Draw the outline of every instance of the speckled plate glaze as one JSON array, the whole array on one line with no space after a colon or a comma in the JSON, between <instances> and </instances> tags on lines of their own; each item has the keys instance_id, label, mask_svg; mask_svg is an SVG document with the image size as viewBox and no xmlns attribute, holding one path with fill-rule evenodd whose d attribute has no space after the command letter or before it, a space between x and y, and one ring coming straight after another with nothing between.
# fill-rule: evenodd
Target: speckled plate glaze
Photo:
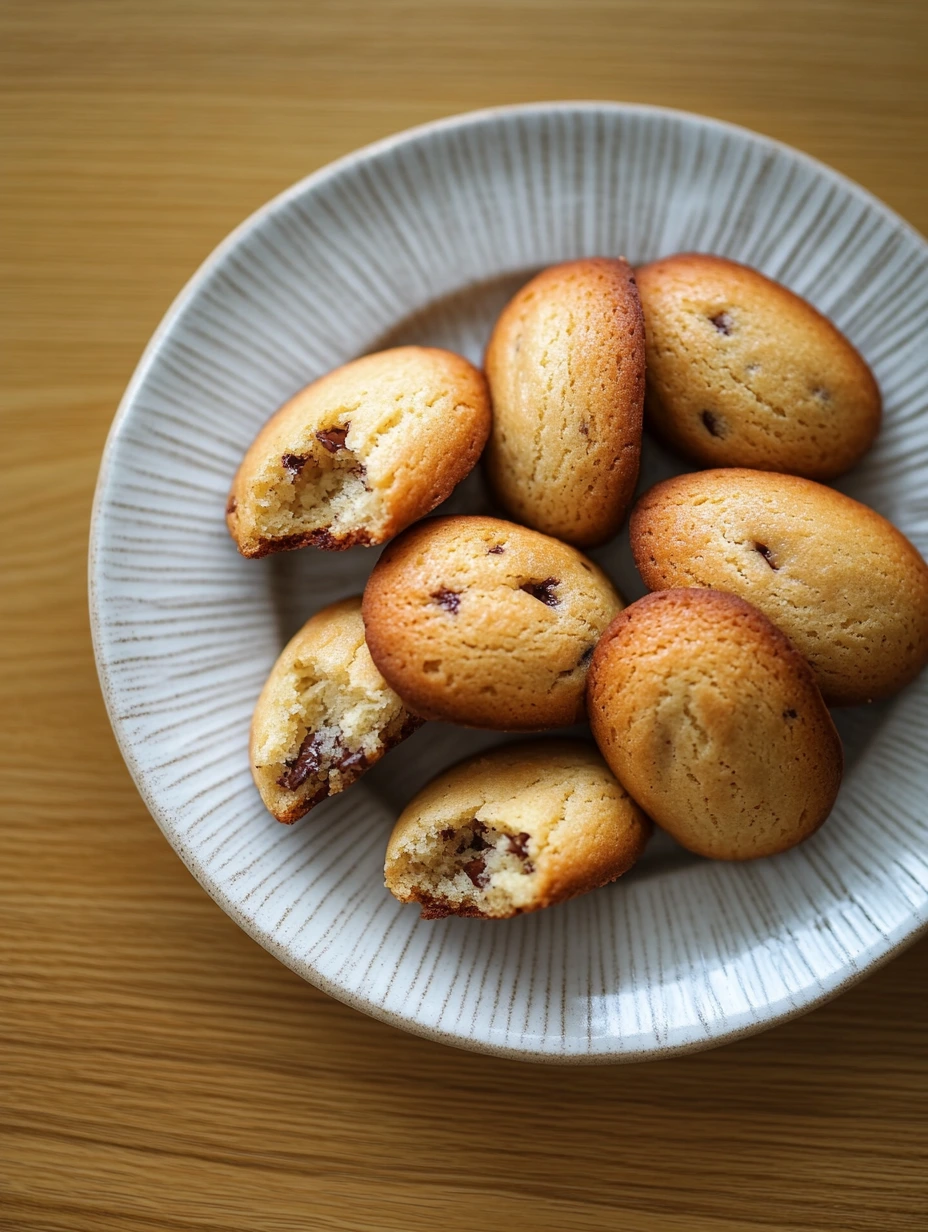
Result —
<instances>
[{"instance_id":1,"label":"speckled plate glaze","mask_svg":"<svg viewBox=\"0 0 928 1232\"><path fill-rule=\"evenodd\" d=\"M437 769L502 737L429 724L352 788L289 829L265 814L249 775L246 748L249 713L284 638L321 605L361 589L377 553L367 548L336 555L310 550L252 562L238 557L223 522L230 476L261 423L298 388L347 359L388 344L419 341L450 347L479 362L494 316L511 293L540 266L579 255L623 253L634 263L683 249L720 253L750 263L806 296L848 334L874 368L886 399L886 422L875 450L840 487L882 511L926 553L928 536L928 250L922 238L862 189L799 153L746 131L692 115L607 102L529 106L466 115L399 135L345 158L294 186L239 227L204 264L174 303L143 357L117 415L101 468L91 542L91 610L100 678L116 735L144 799L169 841L207 891L254 938L313 984L375 1017L449 1044L523 1059L561 1063L628 1061L702 1048L798 1015L865 974L915 937L928 921L928 674L888 705L839 714L849 768L835 813L810 843L780 857L740 866L698 860L658 835L638 868L613 886L547 912L502 923L462 920L423 922L382 888L386 835L399 808ZM630 600L642 593L623 534L597 555ZM487 508L480 476L474 474L448 502L456 512ZM681 467L648 442L641 487Z\"/></svg>"}]
</instances>

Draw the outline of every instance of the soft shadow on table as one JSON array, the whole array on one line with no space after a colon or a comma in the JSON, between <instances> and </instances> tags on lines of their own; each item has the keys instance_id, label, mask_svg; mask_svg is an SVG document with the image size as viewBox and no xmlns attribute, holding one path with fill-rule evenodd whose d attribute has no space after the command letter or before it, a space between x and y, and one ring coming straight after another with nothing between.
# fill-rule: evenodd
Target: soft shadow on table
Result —
<instances>
[{"instance_id":1,"label":"soft shadow on table","mask_svg":"<svg viewBox=\"0 0 928 1232\"><path fill-rule=\"evenodd\" d=\"M799 1020L715 1050L638 1065L564 1068L532 1065L460 1051L410 1036L344 1008L274 964L225 920L215 920L226 954L204 949L202 962L231 961L256 998L246 1013L273 1017L274 1029L263 1034L244 1023L233 1050L247 1069L252 1118L275 1117L259 1150L274 1167L316 1168L299 1144L320 1137L319 1117L355 1142L357 1166L368 1179L382 1167L387 1185L390 1169L376 1146L386 1138L402 1142L403 1178L437 1200L454 1193L456 1227L480 1227L481 1203L489 1192L562 1211L550 1226L601 1226L568 1221L575 1200L597 1207L725 1217L736 1227L753 1226L759 1201L778 1177L790 1182L765 1199L768 1218L798 1221L796 1227L857 1228L860 1212L853 1182L831 1194L828 1220L806 1224L810 1195L822 1193L813 1162L823 1140L844 1156L850 1174L911 1092L892 1056L893 1023L882 1021L882 1005L915 1001L928 973L928 943L922 943L837 1001ZM311 1092L328 1087L323 1110ZM893 1202L907 1203L904 1191Z\"/></svg>"}]
</instances>

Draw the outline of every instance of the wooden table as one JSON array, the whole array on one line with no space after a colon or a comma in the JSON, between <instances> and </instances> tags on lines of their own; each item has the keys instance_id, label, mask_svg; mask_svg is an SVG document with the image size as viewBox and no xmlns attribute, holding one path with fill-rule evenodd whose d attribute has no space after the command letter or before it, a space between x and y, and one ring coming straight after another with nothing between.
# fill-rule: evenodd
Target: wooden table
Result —
<instances>
[{"instance_id":1,"label":"wooden table","mask_svg":"<svg viewBox=\"0 0 928 1232\"><path fill-rule=\"evenodd\" d=\"M81 1231L329 1229L718 1232L746 1229L912 1229L928 1227L928 1068L925 1057L927 942L922 942L853 991L802 1020L714 1052L637 1067L574 1070L531 1067L452 1051L375 1023L307 986L249 940L194 883L147 815L116 749L98 692L85 613L85 550L90 503L101 448L117 402L148 335L189 273L234 224L282 187L344 152L413 123L492 103L593 96L669 104L740 122L808 150L861 182L923 230L928 229L928 8L907 0L483 0L5 0L0 9L4 142L2 535L2 981L0 1083L0 1228Z\"/></svg>"}]
</instances>

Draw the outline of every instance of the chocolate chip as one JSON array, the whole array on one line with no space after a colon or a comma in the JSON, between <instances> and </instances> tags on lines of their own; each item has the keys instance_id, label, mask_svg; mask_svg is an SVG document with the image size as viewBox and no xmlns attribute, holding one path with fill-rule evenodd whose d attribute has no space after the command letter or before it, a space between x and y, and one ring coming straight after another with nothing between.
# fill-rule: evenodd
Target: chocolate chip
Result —
<instances>
[{"instance_id":1,"label":"chocolate chip","mask_svg":"<svg viewBox=\"0 0 928 1232\"><path fill-rule=\"evenodd\" d=\"M579 432L583 435L587 437L589 436L589 426L586 422L582 422L579 426Z\"/></svg>"},{"instance_id":2,"label":"chocolate chip","mask_svg":"<svg viewBox=\"0 0 928 1232\"><path fill-rule=\"evenodd\" d=\"M559 580L555 578L548 578L540 582L529 582L522 585L520 589L550 607L556 606L561 602L555 593L555 589L559 584Z\"/></svg>"},{"instance_id":3,"label":"chocolate chip","mask_svg":"<svg viewBox=\"0 0 928 1232\"><path fill-rule=\"evenodd\" d=\"M296 757L285 763L286 768L277 780L277 785L289 791L296 791L313 774L317 772L320 766L320 738L317 733L307 732Z\"/></svg>"},{"instance_id":4,"label":"chocolate chip","mask_svg":"<svg viewBox=\"0 0 928 1232\"><path fill-rule=\"evenodd\" d=\"M361 772L368 767L368 760L367 755L360 749L353 752L348 752L344 757L340 757L335 763L336 768L343 771L357 769ZM338 749L342 747L339 740Z\"/></svg>"},{"instance_id":5,"label":"chocolate chip","mask_svg":"<svg viewBox=\"0 0 928 1232\"><path fill-rule=\"evenodd\" d=\"M317 773L322 767L322 758L320 754L321 740L317 733L308 732L296 757L286 763L286 768L277 781L278 785L288 790L297 790L311 774ZM345 748L340 739L336 738L335 742L334 755L325 768L326 774L330 768L340 771L345 778L351 781L358 778L369 767L369 761L365 751L358 749L353 751Z\"/></svg>"},{"instance_id":6,"label":"chocolate chip","mask_svg":"<svg viewBox=\"0 0 928 1232\"><path fill-rule=\"evenodd\" d=\"M235 496L230 496L226 508L226 514L229 515L233 514L237 508L237 501Z\"/></svg>"},{"instance_id":7,"label":"chocolate chip","mask_svg":"<svg viewBox=\"0 0 928 1232\"><path fill-rule=\"evenodd\" d=\"M281 456L281 462L284 468L294 476L299 475L306 463L309 459L309 455L285 454Z\"/></svg>"},{"instance_id":8,"label":"chocolate chip","mask_svg":"<svg viewBox=\"0 0 928 1232\"><path fill-rule=\"evenodd\" d=\"M488 549L488 554L503 554L505 550L505 546L498 544Z\"/></svg>"},{"instance_id":9,"label":"chocolate chip","mask_svg":"<svg viewBox=\"0 0 928 1232\"><path fill-rule=\"evenodd\" d=\"M447 828L440 831L440 837L445 841L449 841L455 836L455 832L454 828Z\"/></svg>"},{"instance_id":10,"label":"chocolate chip","mask_svg":"<svg viewBox=\"0 0 928 1232\"><path fill-rule=\"evenodd\" d=\"M588 664L592 658L596 646L589 646L583 653L580 658L578 664L579 668Z\"/></svg>"},{"instance_id":11,"label":"chocolate chip","mask_svg":"<svg viewBox=\"0 0 928 1232\"><path fill-rule=\"evenodd\" d=\"M479 857L461 866L475 887L482 888L489 882L489 876L485 870L485 861Z\"/></svg>"},{"instance_id":12,"label":"chocolate chip","mask_svg":"<svg viewBox=\"0 0 928 1232\"><path fill-rule=\"evenodd\" d=\"M296 548L308 545L314 546L323 550L344 550L354 546L371 546L371 539L369 534L365 531L348 532L341 535L333 535L328 528L323 528L292 537L294 541L292 546ZM276 544L280 545L284 540L275 540Z\"/></svg>"},{"instance_id":13,"label":"chocolate chip","mask_svg":"<svg viewBox=\"0 0 928 1232\"><path fill-rule=\"evenodd\" d=\"M796 719L798 715L795 709L789 708L783 712L783 717L788 720Z\"/></svg>"},{"instance_id":14,"label":"chocolate chip","mask_svg":"<svg viewBox=\"0 0 928 1232\"><path fill-rule=\"evenodd\" d=\"M301 803L300 807L304 808L308 811L330 796L330 788L327 780L318 787L311 797L305 798Z\"/></svg>"},{"instance_id":15,"label":"chocolate chip","mask_svg":"<svg viewBox=\"0 0 928 1232\"><path fill-rule=\"evenodd\" d=\"M773 554L767 546L761 543L755 543L754 548L765 560L772 570L777 570L778 566L775 562Z\"/></svg>"},{"instance_id":16,"label":"chocolate chip","mask_svg":"<svg viewBox=\"0 0 928 1232\"><path fill-rule=\"evenodd\" d=\"M707 410L701 411L701 419L705 427L710 434L717 438L724 438L728 433L727 424L723 417L714 412Z\"/></svg>"},{"instance_id":17,"label":"chocolate chip","mask_svg":"<svg viewBox=\"0 0 928 1232\"><path fill-rule=\"evenodd\" d=\"M346 437L350 426L350 421L342 427L335 426L317 431L314 435L326 451L333 454L345 448Z\"/></svg>"},{"instance_id":18,"label":"chocolate chip","mask_svg":"<svg viewBox=\"0 0 928 1232\"><path fill-rule=\"evenodd\" d=\"M468 850L483 850L490 846L481 836L488 830L486 824L474 818L470 823L471 835L462 834L461 842L456 850L456 854L462 854Z\"/></svg>"},{"instance_id":19,"label":"chocolate chip","mask_svg":"<svg viewBox=\"0 0 928 1232\"><path fill-rule=\"evenodd\" d=\"M734 322L732 318L727 312L723 311L709 318L714 327L721 333L728 336L733 332Z\"/></svg>"},{"instance_id":20,"label":"chocolate chip","mask_svg":"<svg viewBox=\"0 0 928 1232\"><path fill-rule=\"evenodd\" d=\"M530 840L530 835L524 832L517 835L511 835L507 836L507 842L508 850L524 861L528 859L528 844Z\"/></svg>"},{"instance_id":21,"label":"chocolate chip","mask_svg":"<svg viewBox=\"0 0 928 1232\"><path fill-rule=\"evenodd\" d=\"M429 596L436 601L443 609L454 615L458 610L460 601L460 594L450 590L442 589L433 593Z\"/></svg>"}]
</instances>

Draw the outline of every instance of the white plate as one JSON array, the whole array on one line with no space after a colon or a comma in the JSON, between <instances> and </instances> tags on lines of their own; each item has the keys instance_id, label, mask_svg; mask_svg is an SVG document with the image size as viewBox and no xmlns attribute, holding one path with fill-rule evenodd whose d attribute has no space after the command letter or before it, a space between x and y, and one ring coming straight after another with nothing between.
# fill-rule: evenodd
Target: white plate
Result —
<instances>
[{"instance_id":1,"label":"white plate","mask_svg":"<svg viewBox=\"0 0 928 1232\"><path fill-rule=\"evenodd\" d=\"M560 1062L618 1062L708 1046L801 1013L867 972L915 937L928 921L928 675L883 707L839 714L849 767L834 815L811 841L784 856L742 866L699 861L659 835L638 869L613 886L547 912L502 923L462 920L423 922L382 888L385 839L399 807L436 770L499 736L428 725L355 786L289 829L267 816L251 783L245 749L250 712L264 678L287 635L321 605L360 589L377 553L302 551L250 562L238 556L223 524L224 503L234 469L260 425L297 388L349 358L394 342L419 341L450 347L478 361L495 313L537 267L584 254L625 254L633 263L687 248L720 253L756 266L810 299L846 332L873 366L886 400L886 422L874 452L840 487L882 511L926 553L928 540L928 251L922 239L878 201L822 164L750 132L692 115L606 102L527 106L466 115L399 135L348 157L298 183L239 227L205 263L174 303L145 353L117 415L102 466L91 535L91 607L99 672L114 730L144 799L172 845L207 891L252 936L310 982L376 1017L446 1043L526 1059ZM597 554L631 600L642 592L623 535ZM450 500L454 510L479 510L485 498L476 474ZM648 443L643 484L681 468Z\"/></svg>"}]
</instances>

